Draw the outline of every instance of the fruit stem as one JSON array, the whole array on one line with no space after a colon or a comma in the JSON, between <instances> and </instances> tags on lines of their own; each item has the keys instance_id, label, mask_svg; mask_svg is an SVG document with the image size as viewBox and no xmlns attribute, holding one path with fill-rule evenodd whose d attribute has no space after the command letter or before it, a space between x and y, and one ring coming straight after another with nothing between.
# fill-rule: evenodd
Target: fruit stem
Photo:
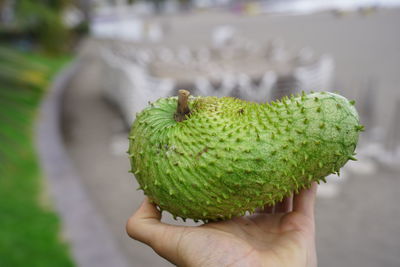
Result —
<instances>
[{"instance_id":1,"label":"fruit stem","mask_svg":"<svg viewBox=\"0 0 400 267\"><path fill-rule=\"evenodd\" d=\"M179 90L178 99L177 110L175 114L174 115L174 119L178 122L180 122L186 119L186 116L190 114L191 112L188 105L188 98L190 94L190 92L186 90Z\"/></svg>"}]
</instances>

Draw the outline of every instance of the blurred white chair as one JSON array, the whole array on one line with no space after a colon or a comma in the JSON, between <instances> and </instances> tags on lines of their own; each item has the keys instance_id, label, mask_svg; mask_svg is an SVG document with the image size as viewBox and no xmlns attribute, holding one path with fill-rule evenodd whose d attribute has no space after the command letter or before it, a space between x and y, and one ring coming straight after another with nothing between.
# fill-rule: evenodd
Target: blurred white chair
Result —
<instances>
[{"instance_id":1,"label":"blurred white chair","mask_svg":"<svg viewBox=\"0 0 400 267\"><path fill-rule=\"evenodd\" d=\"M284 46L284 42L280 39L273 39L268 46L267 55L267 60L273 62L284 62L289 60L289 56L290 56L288 52L285 48Z\"/></svg>"},{"instance_id":2,"label":"blurred white chair","mask_svg":"<svg viewBox=\"0 0 400 267\"><path fill-rule=\"evenodd\" d=\"M195 59L201 64L203 64L209 62L211 59L211 53L208 47L202 47L195 51Z\"/></svg>"},{"instance_id":3,"label":"blurred white chair","mask_svg":"<svg viewBox=\"0 0 400 267\"><path fill-rule=\"evenodd\" d=\"M154 43L156 42L160 42L162 39L164 35L163 30L160 24L156 23L151 23L148 25L147 32L147 37L149 41Z\"/></svg>"},{"instance_id":4,"label":"blurred white chair","mask_svg":"<svg viewBox=\"0 0 400 267\"><path fill-rule=\"evenodd\" d=\"M120 81L121 85L120 96L118 99L118 104L127 123L129 126L134 120L137 112L139 112L147 106L149 101L151 102L157 100L158 98L165 97L171 94L175 84L172 80L164 79L157 79L145 73L138 72L136 66L126 66L120 69Z\"/></svg>"},{"instance_id":5,"label":"blurred white chair","mask_svg":"<svg viewBox=\"0 0 400 267\"><path fill-rule=\"evenodd\" d=\"M267 71L261 79L259 86L254 86L249 76L241 74L238 77L239 88L243 98L250 101L259 102L265 102L271 99L271 92L277 80L277 75L272 71Z\"/></svg>"},{"instance_id":6,"label":"blurred white chair","mask_svg":"<svg viewBox=\"0 0 400 267\"><path fill-rule=\"evenodd\" d=\"M270 101L271 99L271 93L277 81L277 74L273 71L267 71L263 76L260 83L258 90L259 100L263 101L261 102Z\"/></svg>"},{"instance_id":7,"label":"blurred white chair","mask_svg":"<svg viewBox=\"0 0 400 267\"><path fill-rule=\"evenodd\" d=\"M180 62L186 65L193 61L193 56L191 51L188 47L184 46L180 47L179 46L177 53L177 58L179 61Z\"/></svg>"},{"instance_id":8,"label":"blurred white chair","mask_svg":"<svg viewBox=\"0 0 400 267\"><path fill-rule=\"evenodd\" d=\"M146 69L141 65L136 64L129 60L117 57L110 52L111 51L106 49L101 51L101 58L105 65L104 78L104 88L103 92L106 98L115 104L120 109L126 123L130 125L135 118L135 114L147 106L148 101L155 101L156 99L170 95L175 85L172 80L164 79L157 79L150 76Z\"/></svg>"},{"instance_id":9,"label":"blurred white chair","mask_svg":"<svg viewBox=\"0 0 400 267\"><path fill-rule=\"evenodd\" d=\"M251 40L247 40L244 44L243 47L243 51L245 56L249 56L251 57L256 56L261 54L261 45L257 42Z\"/></svg>"},{"instance_id":10,"label":"blurred white chair","mask_svg":"<svg viewBox=\"0 0 400 267\"><path fill-rule=\"evenodd\" d=\"M270 96L270 100L276 100L280 99L285 96L290 96L288 95L298 93L301 91L298 89L300 85L299 81L296 76L292 73L288 73L290 74L282 75L277 76L276 81L273 86L271 90Z\"/></svg>"},{"instance_id":11,"label":"blurred white chair","mask_svg":"<svg viewBox=\"0 0 400 267\"><path fill-rule=\"evenodd\" d=\"M238 57L238 50L232 47L225 47L225 48L220 50L219 53L220 58L223 60L228 61L234 59L237 55Z\"/></svg>"},{"instance_id":12,"label":"blurred white chair","mask_svg":"<svg viewBox=\"0 0 400 267\"><path fill-rule=\"evenodd\" d=\"M235 89L238 84L235 75L231 73L224 73L222 77L221 84L220 88L217 89L217 96L221 97L225 96L229 96L232 95L233 90Z\"/></svg>"},{"instance_id":13,"label":"blurred white chair","mask_svg":"<svg viewBox=\"0 0 400 267\"><path fill-rule=\"evenodd\" d=\"M212 85L208 79L204 77L197 77L195 80L195 85L196 95L207 96L211 96L215 93Z\"/></svg>"},{"instance_id":14,"label":"blurred white chair","mask_svg":"<svg viewBox=\"0 0 400 267\"><path fill-rule=\"evenodd\" d=\"M163 47L159 49L157 53L157 56L160 61L163 62L169 63L174 61L175 57L174 53L173 52L170 48L164 47Z\"/></svg>"},{"instance_id":15,"label":"blurred white chair","mask_svg":"<svg viewBox=\"0 0 400 267\"><path fill-rule=\"evenodd\" d=\"M312 64L302 66L295 69L294 73L295 77L299 80L300 85L300 89L306 91L315 90L313 91L329 90L331 87L334 69L334 65L333 60L330 56L323 56L316 62Z\"/></svg>"},{"instance_id":16,"label":"blurred white chair","mask_svg":"<svg viewBox=\"0 0 400 267\"><path fill-rule=\"evenodd\" d=\"M309 47L303 47L298 53L294 59L296 64L299 66L307 65L313 63L311 62L315 61L315 54L313 50Z\"/></svg>"},{"instance_id":17,"label":"blurred white chair","mask_svg":"<svg viewBox=\"0 0 400 267\"><path fill-rule=\"evenodd\" d=\"M219 26L214 28L212 34L212 44L214 48L221 48L232 42L233 39L236 33L236 29L234 27L227 25L222 25L224 26Z\"/></svg>"},{"instance_id":18,"label":"blurred white chair","mask_svg":"<svg viewBox=\"0 0 400 267\"><path fill-rule=\"evenodd\" d=\"M154 56L151 50L147 49L141 49L136 52L136 57L137 63L141 65L146 66L151 62L153 61L154 57Z\"/></svg>"},{"instance_id":19,"label":"blurred white chair","mask_svg":"<svg viewBox=\"0 0 400 267\"><path fill-rule=\"evenodd\" d=\"M251 79L248 75L244 73L239 73L241 74L237 75L237 81L240 97L241 98L245 100L251 101L255 101L256 97L257 99L256 92L256 91L252 85L252 83Z\"/></svg>"},{"instance_id":20,"label":"blurred white chair","mask_svg":"<svg viewBox=\"0 0 400 267\"><path fill-rule=\"evenodd\" d=\"M335 69L334 58L328 55L323 55L320 60L320 86L321 90L331 90L332 86Z\"/></svg>"}]
</instances>

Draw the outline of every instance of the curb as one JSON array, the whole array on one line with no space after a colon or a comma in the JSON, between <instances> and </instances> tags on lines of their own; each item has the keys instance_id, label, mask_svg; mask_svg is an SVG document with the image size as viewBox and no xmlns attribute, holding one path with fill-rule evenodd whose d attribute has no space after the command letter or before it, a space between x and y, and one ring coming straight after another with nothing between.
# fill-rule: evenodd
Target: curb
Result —
<instances>
[{"instance_id":1,"label":"curb","mask_svg":"<svg viewBox=\"0 0 400 267\"><path fill-rule=\"evenodd\" d=\"M62 230L65 234L70 244L72 255L77 265L83 267L125 267L129 266L127 260L119 250L115 241L104 220L97 211L83 185L67 153L63 143L61 129L61 106L63 93L69 81L82 66L79 59L74 61L61 71L55 79L41 105L38 120L36 127L36 141L40 162L49 190L51 196L55 203L55 209L62 220Z\"/></svg>"}]
</instances>

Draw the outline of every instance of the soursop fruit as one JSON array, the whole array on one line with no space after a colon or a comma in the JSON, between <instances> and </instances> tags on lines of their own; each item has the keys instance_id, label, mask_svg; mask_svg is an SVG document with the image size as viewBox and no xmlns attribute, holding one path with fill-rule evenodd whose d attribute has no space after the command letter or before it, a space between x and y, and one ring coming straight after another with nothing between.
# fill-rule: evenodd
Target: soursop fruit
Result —
<instances>
[{"instance_id":1,"label":"soursop fruit","mask_svg":"<svg viewBox=\"0 0 400 267\"><path fill-rule=\"evenodd\" d=\"M189 97L189 92L180 89L179 102L177 97L162 98L151 104L138 114L129 134L130 143L128 152L133 173L145 194L163 210L169 211L174 217L189 218L206 221L225 219L244 214L266 204L273 205L292 193L309 186L312 181L319 181L331 173L338 173L340 169L349 159L353 159L359 133L364 128L359 123L359 119L353 102L337 94L326 92L303 94L269 103L259 104L229 97Z\"/></svg>"}]
</instances>

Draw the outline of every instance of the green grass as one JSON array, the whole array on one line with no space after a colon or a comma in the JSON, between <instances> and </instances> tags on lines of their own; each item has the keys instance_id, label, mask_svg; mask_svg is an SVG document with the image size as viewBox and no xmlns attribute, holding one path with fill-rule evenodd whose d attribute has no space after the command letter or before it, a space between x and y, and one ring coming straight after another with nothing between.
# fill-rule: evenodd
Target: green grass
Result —
<instances>
[{"instance_id":1,"label":"green grass","mask_svg":"<svg viewBox=\"0 0 400 267\"><path fill-rule=\"evenodd\" d=\"M63 240L60 231L60 220L54 212L45 197L43 177L39 166L37 154L34 145L34 126L40 103L53 76L71 58L67 56L51 58L35 54L21 54L14 51L7 51L7 54L14 54L17 58L5 59L0 52L0 69L5 66L7 68L15 63L18 75L4 78L8 81L0 80L0 266L18 267L23 266L74 266L69 251L68 245ZM43 80L26 81L24 76L18 74L24 72L36 78L42 74Z\"/></svg>"}]
</instances>

